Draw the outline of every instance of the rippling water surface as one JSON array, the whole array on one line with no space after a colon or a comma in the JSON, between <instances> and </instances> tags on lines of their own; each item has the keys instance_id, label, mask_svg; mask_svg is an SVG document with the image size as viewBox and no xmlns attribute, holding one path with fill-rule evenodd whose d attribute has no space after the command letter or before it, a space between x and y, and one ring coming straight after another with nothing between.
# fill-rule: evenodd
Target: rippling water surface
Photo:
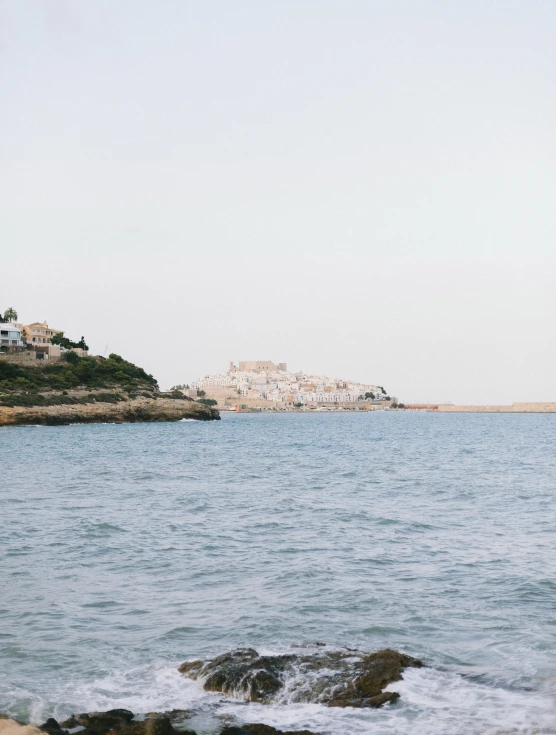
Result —
<instances>
[{"instance_id":1,"label":"rippling water surface","mask_svg":"<svg viewBox=\"0 0 556 735\"><path fill-rule=\"evenodd\" d=\"M37 722L49 717L120 706L141 712L194 706L200 713L194 726L208 733L226 714L291 729L305 727L336 735L485 735L499 733L556 733L556 555L555 551L556 415L444 415L382 412L365 414L224 415L222 422L1 429L0 710ZM397 704L373 711L329 709L316 705L248 705L207 693L178 674L175 667L187 658L212 655L240 645L279 653L294 644L317 641L372 650L389 646L422 658L428 667L409 671L394 688L403 696Z\"/></svg>"}]
</instances>

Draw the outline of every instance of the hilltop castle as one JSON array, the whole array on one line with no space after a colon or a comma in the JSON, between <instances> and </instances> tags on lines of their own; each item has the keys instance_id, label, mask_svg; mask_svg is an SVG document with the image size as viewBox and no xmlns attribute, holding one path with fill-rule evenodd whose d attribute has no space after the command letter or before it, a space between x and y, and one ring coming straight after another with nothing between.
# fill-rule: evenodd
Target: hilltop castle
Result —
<instances>
[{"instance_id":1,"label":"hilltop castle","mask_svg":"<svg viewBox=\"0 0 556 735\"><path fill-rule=\"evenodd\" d=\"M239 404L251 407L265 407L284 408L294 406L302 406L313 407L331 405L363 406L365 403L390 400L381 386L320 375L288 371L286 363L275 363L271 361L240 361L238 367L232 361L227 372L203 376L192 384L192 394L196 396L201 390L209 398L215 399L220 407L232 407Z\"/></svg>"}]
</instances>

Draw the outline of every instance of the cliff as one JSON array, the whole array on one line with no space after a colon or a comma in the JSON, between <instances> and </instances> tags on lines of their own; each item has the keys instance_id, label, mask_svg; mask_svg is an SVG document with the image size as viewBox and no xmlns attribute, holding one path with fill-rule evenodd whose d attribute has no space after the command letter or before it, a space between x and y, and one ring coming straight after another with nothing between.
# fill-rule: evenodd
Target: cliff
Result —
<instances>
[{"instance_id":1,"label":"cliff","mask_svg":"<svg viewBox=\"0 0 556 735\"><path fill-rule=\"evenodd\" d=\"M219 420L220 416L217 410L190 400L166 398L147 398L143 396L117 402L99 402L63 405L20 407L10 407L0 406L0 426L15 425L61 425L77 423L114 423L178 421L184 418L200 420Z\"/></svg>"}]
</instances>

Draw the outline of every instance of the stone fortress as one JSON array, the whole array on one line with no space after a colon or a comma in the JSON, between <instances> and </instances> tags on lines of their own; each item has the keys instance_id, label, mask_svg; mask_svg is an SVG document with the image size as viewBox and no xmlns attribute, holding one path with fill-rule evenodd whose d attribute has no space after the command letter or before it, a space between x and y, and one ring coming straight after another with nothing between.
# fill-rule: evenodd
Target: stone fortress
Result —
<instances>
[{"instance_id":1,"label":"stone fortress","mask_svg":"<svg viewBox=\"0 0 556 735\"><path fill-rule=\"evenodd\" d=\"M319 375L288 371L286 363L276 363L269 361L241 361L237 367L232 361L227 372L204 376L193 383L190 392L191 398L204 395L217 401L219 408L267 408L287 410L294 408L316 409L335 408L355 409L388 407L396 400L389 397L381 386Z\"/></svg>"}]
</instances>

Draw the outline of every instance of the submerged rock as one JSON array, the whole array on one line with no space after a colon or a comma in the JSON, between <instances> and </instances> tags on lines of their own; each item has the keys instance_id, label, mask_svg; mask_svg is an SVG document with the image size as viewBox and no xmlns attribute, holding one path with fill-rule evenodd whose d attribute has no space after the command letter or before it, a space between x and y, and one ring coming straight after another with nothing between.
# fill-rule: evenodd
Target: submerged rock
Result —
<instances>
[{"instance_id":1,"label":"submerged rock","mask_svg":"<svg viewBox=\"0 0 556 735\"><path fill-rule=\"evenodd\" d=\"M316 702L334 707L379 707L386 703L395 701L400 695L395 692L383 692L386 686L401 679L403 670L408 667L421 667L423 662L410 656L388 649L370 653L348 650L325 651L319 646L319 651L311 654L288 654L273 656L261 656L252 648L239 649L223 654L207 662L199 661L185 662L178 670L188 678L202 680L205 691L218 692L255 702Z\"/></svg>"}]
</instances>

